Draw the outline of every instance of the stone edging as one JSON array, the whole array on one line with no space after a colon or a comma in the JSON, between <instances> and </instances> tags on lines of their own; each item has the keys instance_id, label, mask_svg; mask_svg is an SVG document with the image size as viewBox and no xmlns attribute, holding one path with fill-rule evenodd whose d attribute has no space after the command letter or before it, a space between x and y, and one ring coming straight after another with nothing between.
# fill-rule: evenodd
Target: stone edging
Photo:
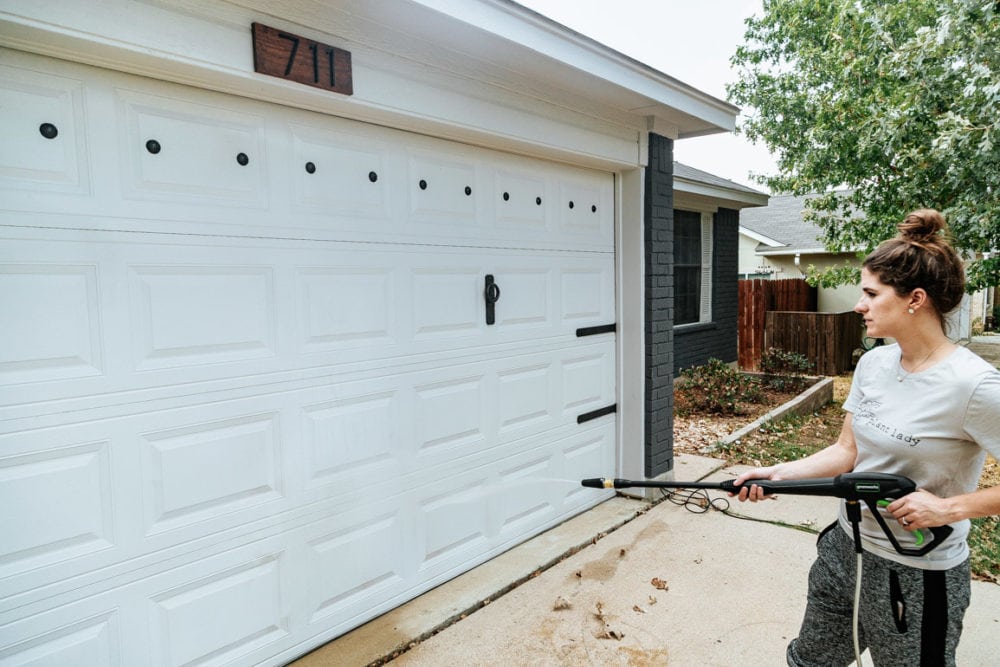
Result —
<instances>
[{"instance_id":1,"label":"stone edging","mask_svg":"<svg viewBox=\"0 0 1000 667\"><path fill-rule=\"evenodd\" d=\"M799 415L811 413L833 400L834 379L830 377L822 377L803 392L789 401L763 415L754 421L731 433L717 443L700 449L699 453L706 454L714 453L720 445L730 444L757 430L766 423L778 420L788 415L793 414Z\"/></svg>"}]
</instances>

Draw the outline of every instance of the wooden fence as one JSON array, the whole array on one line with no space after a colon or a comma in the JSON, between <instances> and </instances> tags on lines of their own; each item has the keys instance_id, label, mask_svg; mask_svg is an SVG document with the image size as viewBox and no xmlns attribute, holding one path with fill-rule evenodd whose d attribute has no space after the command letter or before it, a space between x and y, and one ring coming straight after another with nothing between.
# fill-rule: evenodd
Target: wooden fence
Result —
<instances>
[{"instance_id":1,"label":"wooden fence","mask_svg":"<svg viewBox=\"0 0 1000 667\"><path fill-rule=\"evenodd\" d=\"M738 363L742 370L758 370L761 354L765 348L765 335L766 313L770 311L815 311L817 306L817 290L801 279L767 280L761 279L739 280L738 295Z\"/></svg>"},{"instance_id":2,"label":"wooden fence","mask_svg":"<svg viewBox=\"0 0 1000 667\"><path fill-rule=\"evenodd\" d=\"M766 315L764 342L765 349L772 347L801 354L815 364L815 373L822 375L838 375L853 369L853 353L860 345L862 320L860 314L852 312L830 313L768 311Z\"/></svg>"}]
</instances>

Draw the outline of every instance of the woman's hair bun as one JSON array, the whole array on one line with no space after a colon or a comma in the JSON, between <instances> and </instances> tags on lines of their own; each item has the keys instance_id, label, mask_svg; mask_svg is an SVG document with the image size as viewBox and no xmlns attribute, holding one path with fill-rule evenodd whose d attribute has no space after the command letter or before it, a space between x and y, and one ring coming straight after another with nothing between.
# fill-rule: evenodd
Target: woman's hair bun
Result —
<instances>
[{"instance_id":1,"label":"woman's hair bun","mask_svg":"<svg viewBox=\"0 0 1000 667\"><path fill-rule=\"evenodd\" d=\"M919 209L909 214L898 226L899 236L903 239L920 244L931 243L940 239L939 232L947 228L946 221L939 211L932 209Z\"/></svg>"}]
</instances>

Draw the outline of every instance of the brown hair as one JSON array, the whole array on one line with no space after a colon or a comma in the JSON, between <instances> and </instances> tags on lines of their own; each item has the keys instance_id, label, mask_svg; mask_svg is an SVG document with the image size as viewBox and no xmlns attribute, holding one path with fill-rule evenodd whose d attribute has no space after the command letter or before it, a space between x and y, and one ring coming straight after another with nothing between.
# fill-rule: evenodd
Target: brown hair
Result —
<instances>
[{"instance_id":1,"label":"brown hair","mask_svg":"<svg viewBox=\"0 0 1000 667\"><path fill-rule=\"evenodd\" d=\"M925 289L944 327L944 316L959 306L963 297L965 278L962 261L946 237L948 228L941 213L933 209L920 209L909 214L897 227L899 231L896 237L883 242L864 259L863 266L876 275L882 283L893 287L898 295L905 296L917 288Z\"/></svg>"}]
</instances>

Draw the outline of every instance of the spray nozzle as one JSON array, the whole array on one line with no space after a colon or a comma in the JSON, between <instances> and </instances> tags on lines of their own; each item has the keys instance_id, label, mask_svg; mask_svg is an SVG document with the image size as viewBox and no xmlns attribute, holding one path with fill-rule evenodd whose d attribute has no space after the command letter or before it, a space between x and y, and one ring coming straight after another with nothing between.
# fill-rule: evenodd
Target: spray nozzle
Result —
<instances>
[{"instance_id":1,"label":"spray nozzle","mask_svg":"<svg viewBox=\"0 0 1000 667\"><path fill-rule=\"evenodd\" d=\"M581 481L582 486L590 488L601 488L605 489L624 488L624 486L619 486L619 482L624 482L625 480L612 479L608 478L589 478Z\"/></svg>"}]
</instances>

